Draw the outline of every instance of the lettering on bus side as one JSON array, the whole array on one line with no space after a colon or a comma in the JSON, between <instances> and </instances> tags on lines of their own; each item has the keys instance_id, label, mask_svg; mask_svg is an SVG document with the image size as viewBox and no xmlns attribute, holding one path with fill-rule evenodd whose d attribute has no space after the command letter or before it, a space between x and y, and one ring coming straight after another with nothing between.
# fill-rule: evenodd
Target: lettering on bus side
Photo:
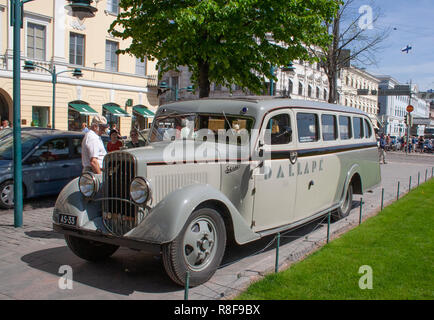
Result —
<instances>
[{"instance_id":1,"label":"lettering on bus side","mask_svg":"<svg viewBox=\"0 0 434 320\"><path fill-rule=\"evenodd\" d=\"M324 171L324 160L323 159L319 160L305 161L300 161L295 164L289 164L289 171L286 175L283 165L280 165L279 168L273 171L270 167L265 167L264 178L265 180L272 179L280 179L288 177L300 176L305 175L314 174L321 171Z\"/></svg>"}]
</instances>

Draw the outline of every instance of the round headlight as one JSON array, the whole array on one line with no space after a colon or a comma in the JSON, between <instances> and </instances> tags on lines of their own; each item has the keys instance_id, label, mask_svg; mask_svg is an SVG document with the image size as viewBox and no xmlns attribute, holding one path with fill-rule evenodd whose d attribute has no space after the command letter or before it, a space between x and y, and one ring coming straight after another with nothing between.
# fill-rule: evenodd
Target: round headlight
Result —
<instances>
[{"instance_id":1,"label":"round headlight","mask_svg":"<svg viewBox=\"0 0 434 320\"><path fill-rule=\"evenodd\" d=\"M80 176L79 181L79 189L80 191L83 195L84 196L88 198L92 197L97 191L97 182L95 178L92 174L88 173L85 173Z\"/></svg>"},{"instance_id":2,"label":"round headlight","mask_svg":"<svg viewBox=\"0 0 434 320\"><path fill-rule=\"evenodd\" d=\"M140 205L142 205L148 202L151 197L151 191L149 183L146 179L139 177L137 177L133 179L133 180L130 184L130 195L132 200L136 203Z\"/></svg>"}]
</instances>

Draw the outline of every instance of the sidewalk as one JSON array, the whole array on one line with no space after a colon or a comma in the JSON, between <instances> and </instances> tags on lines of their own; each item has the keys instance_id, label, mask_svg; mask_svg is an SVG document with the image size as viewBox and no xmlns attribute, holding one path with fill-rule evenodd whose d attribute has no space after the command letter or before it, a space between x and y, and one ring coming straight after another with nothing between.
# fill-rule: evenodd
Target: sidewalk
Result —
<instances>
[{"instance_id":1,"label":"sidewalk","mask_svg":"<svg viewBox=\"0 0 434 320\"><path fill-rule=\"evenodd\" d=\"M75 256L66 246L63 236L52 231L51 222L52 207L27 211L23 215L24 226L20 228L13 228L13 214L6 212L0 212L0 299L152 299L167 300L184 298L184 289L173 284L165 273L161 258L123 248L117 251L107 262L95 264L84 261ZM207 300L226 299L236 295L253 281L274 270L275 260L275 244L272 236L248 245L230 248L225 256L221 267L209 282L189 290L189 299ZM384 188L384 206L396 200L398 180L400 184L400 197L408 191L409 177L412 176L412 189L417 185L418 175L421 183L425 182L425 171L430 179L434 163L431 159L418 162L411 160L411 165L406 164L410 159L390 154L387 165L381 165L382 184L370 193L363 195L363 219L378 213L381 205L381 189ZM290 233L282 235L279 256L279 269L283 269L325 244L327 233L327 220L313 222ZM355 196L351 213L347 218L331 224L331 239L359 224L360 196ZM73 290L61 290L58 285L61 275L58 269L63 265L72 266L74 285Z\"/></svg>"}]
</instances>

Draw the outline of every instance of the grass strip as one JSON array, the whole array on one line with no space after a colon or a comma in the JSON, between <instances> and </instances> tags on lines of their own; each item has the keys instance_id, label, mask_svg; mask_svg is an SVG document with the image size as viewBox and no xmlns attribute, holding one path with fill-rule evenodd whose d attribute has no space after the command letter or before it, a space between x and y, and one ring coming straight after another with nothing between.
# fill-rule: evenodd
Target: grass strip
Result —
<instances>
[{"instance_id":1,"label":"grass strip","mask_svg":"<svg viewBox=\"0 0 434 320\"><path fill-rule=\"evenodd\" d=\"M285 271L269 275L252 285L236 299L245 300L280 300L299 299L303 300L368 299L434 299L434 293L434 246L433 242L434 232L434 179L432 179L387 207L381 212L322 248L302 261L295 264ZM359 273L359 268L366 265L372 268L372 289L360 289L358 280L367 273Z\"/></svg>"}]
</instances>

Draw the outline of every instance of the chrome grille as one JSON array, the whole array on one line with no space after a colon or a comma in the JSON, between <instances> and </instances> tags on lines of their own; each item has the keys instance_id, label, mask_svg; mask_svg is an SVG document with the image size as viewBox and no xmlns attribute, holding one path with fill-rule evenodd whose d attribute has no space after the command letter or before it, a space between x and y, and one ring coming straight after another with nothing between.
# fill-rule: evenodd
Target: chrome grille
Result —
<instances>
[{"instance_id":1,"label":"chrome grille","mask_svg":"<svg viewBox=\"0 0 434 320\"><path fill-rule=\"evenodd\" d=\"M112 233L118 235L123 235L128 232L139 224L143 218L143 214L142 210L132 203L130 199L130 183L136 174L135 159L130 153L115 152L106 155L104 159L104 171L103 175L104 187L104 199L102 203L103 222L106 228Z\"/></svg>"}]
</instances>

